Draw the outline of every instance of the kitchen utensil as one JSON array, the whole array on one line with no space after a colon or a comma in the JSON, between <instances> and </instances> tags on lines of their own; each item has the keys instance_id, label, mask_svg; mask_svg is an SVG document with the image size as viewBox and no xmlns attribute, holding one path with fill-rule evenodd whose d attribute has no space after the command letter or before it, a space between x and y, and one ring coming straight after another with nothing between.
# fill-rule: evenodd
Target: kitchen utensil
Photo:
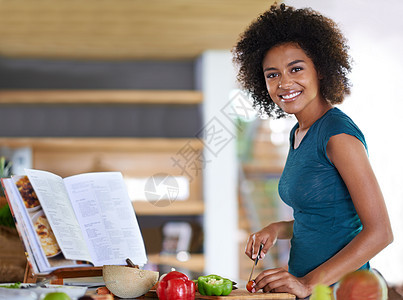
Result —
<instances>
[{"instance_id":1,"label":"kitchen utensil","mask_svg":"<svg viewBox=\"0 0 403 300\"><path fill-rule=\"evenodd\" d=\"M258 253L255 259L251 272L249 277L248 282L251 281L252 276L254 271L254 269L257 264L260 257L261 252L263 247L263 244L261 244L259 248Z\"/></svg>"}]
</instances>

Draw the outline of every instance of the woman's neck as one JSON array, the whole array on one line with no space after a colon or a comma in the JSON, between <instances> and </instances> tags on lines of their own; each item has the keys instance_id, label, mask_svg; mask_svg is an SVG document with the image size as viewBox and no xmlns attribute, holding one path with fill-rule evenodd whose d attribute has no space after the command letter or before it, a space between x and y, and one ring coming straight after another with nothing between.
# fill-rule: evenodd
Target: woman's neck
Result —
<instances>
[{"instance_id":1,"label":"woman's neck","mask_svg":"<svg viewBox=\"0 0 403 300\"><path fill-rule=\"evenodd\" d=\"M308 130L312 125L314 123L320 118L329 110L334 107L331 104L326 101L327 102L321 102L320 105L307 109L306 109L300 113L296 114L295 115L298 121L299 125L299 130L302 131Z\"/></svg>"}]
</instances>

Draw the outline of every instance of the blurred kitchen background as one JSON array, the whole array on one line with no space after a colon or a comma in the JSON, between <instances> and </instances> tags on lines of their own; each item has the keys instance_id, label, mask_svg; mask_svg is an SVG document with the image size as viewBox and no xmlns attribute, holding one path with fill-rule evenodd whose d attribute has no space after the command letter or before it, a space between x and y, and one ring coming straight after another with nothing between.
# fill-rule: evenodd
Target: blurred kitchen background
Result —
<instances>
[{"instance_id":1,"label":"blurred kitchen background","mask_svg":"<svg viewBox=\"0 0 403 300\"><path fill-rule=\"evenodd\" d=\"M25 166L52 171L63 177L83 172L100 171L121 171L125 177L145 242L149 263L144 267L164 271L174 267L189 274L215 273L243 282L248 278L253 263L243 254L248 235L273 221L292 218L292 212L279 199L277 185L288 148L288 132L296 121L292 119L272 120L257 117L250 105L251 101L237 86L230 50L249 23L275 1L257 0L187 0L87 0L2 0L0 4L0 153L13 161L13 174L22 173ZM400 92L402 61L401 57L403 22L400 16L403 6L399 0L378 1L290 0L284 3L300 7L309 6L334 19L348 37L354 62L352 77L353 93L340 108L348 113L362 129L368 141L370 158L385 196L396 240L373 260L373 266L380 270L389 283L398 284L403 282L402 216L403 204L401 142L399 128L403 106ZM254 271L286 265L288 257L289 242L280 241ZM7 239L17 243L10 230L1 236L0 257L0 272L11 264L25 266L23 260L5 246Z\"/></svg>"}]
</instances>

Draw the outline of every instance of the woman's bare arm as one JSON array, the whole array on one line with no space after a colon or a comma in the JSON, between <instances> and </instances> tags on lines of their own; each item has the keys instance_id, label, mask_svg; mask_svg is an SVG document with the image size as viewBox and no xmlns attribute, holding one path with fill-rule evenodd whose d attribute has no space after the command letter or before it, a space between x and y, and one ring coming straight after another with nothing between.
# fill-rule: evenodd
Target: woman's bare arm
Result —
<instances>
[{"instance_id":1,"label":"woman's bare arm","mask_svg":"<svg viewBox=\"0 0 403 300\"><path fill-rule=\"evenodd\" d=\"M353 136L345 134L340 134L330 138L327 147L327 154L329 158L335 166L343 179L349 191L356 210L363 225L363 229L354 239L332 258L305 276L304 279L312 285L320 282L326 284L331 284L339 280L339 278L348 272L353 271L359 268L393 241L393 236L389 218L383 196L378 183L369 162L364 146L358 139Z\"/></svg>"}]
</instances>

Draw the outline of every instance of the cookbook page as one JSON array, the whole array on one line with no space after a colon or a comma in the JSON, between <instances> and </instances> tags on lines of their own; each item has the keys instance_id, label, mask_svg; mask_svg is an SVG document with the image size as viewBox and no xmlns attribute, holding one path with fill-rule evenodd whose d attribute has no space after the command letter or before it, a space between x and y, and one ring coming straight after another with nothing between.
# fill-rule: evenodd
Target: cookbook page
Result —
<instances>
[{"instance_id":1,"label":"cookbook page","mask_svg":"<svg viewBox=\"0 0 403 300\"><path fill-rule=\"evenodd\" d=\"M93 263L97 266L108 264L125 265L128 257L137 265L144 265L147 261L143 239L139 228L132 204L130 199L121 173L117 172L103 172L99 173L89 173L74 176L63 179L78 220L90 251Z\"/></svg>"},{"instance_id":2,"label":"cookbook page","mask_svg":"<svg viewBox=\"0 0 403 300\"><path fill-rule=\"evenodd\" d=\"M32 185L54 234L65 258L72 260L76 260L91 261L89 252L73 209L64 186L63 179L59 176L45 171L26 169L26 173Z\"/></svg>"},{"instance_id":3,"label":"cookbook page","mask_svg":"<svg viewBox=\"0 0 403 300\"><path fill-rule=\"evenodd\" d=\"M41 247L30 218L29 212L25 210L23 201L14 182L11 178L3 178L2 181L11 212L15 220L15 224L19 235L23 243L27 257L30 263L34 273L44 272L48 270L50 266Z\"/></svg>"}]
</instances>

